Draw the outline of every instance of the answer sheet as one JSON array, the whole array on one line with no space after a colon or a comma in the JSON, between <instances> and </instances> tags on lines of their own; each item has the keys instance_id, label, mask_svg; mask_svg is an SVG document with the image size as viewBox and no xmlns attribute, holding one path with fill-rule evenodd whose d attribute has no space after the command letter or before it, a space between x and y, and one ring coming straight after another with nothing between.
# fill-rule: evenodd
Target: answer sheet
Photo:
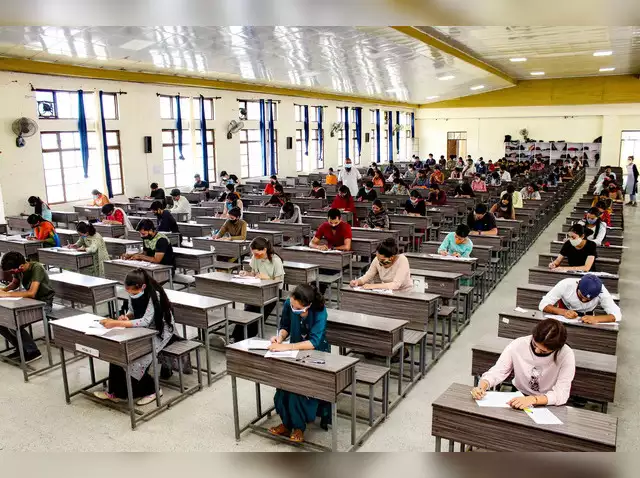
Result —
<instances>
[{"instance_id":1,"label":"answer sheet","mask_svg":"<svg viewBox=\"0 0 640 478\"><path fill-rule=\"evenodd\" d=\"M530 418L532 418L536 424L545 425L561 425L564 423L558 419L548 408L540 407L542 408L528 408L524 410Z\"/></svg>"},{"instance_id":2,"label":"answer sheet","mask_svg":"<svg viewBox=\"0 0 640 478\"><path fill-rule=\"evenodd\" d=\"M524 396L521 392L502 392L488 391L485 396L480 400L475 400L479 407L510 408L508 403L511 399Z\"/></svg>"},{"instance_id":3,"label":"answer sheet","mask_svg":"<svg viewBox=\"0 0 640 478\"><path fill-rule=\"evenodd\" d=\"M270 358L268 357L279 358L296 358L298 354L298 350L292 350L288 351L270 351L265 354L265 357Z\"/></svg>"}]
</instances>

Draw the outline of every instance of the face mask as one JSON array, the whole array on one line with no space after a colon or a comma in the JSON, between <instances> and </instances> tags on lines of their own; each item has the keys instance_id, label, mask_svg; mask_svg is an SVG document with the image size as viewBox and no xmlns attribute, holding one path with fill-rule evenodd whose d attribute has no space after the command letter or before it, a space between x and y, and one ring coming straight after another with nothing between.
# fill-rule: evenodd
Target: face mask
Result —
<instances>
[{"instance_id":1,"label":"face mask","mask_svg":"<svg viewBox=\"0 0 640 478\"><path fill-rule=\"evenodd\" d=\"M583 239L579 237L577 238L570 238L569 241L574 247L576 247L581 244L582 240Z\"/></svg>"},{"instance_id":2,"label":"face mask","mask_svg":"<svg viewBox=\"0 0 640 478\"><path fill-rule=\"evenodd\" d=\"M337 224L330 224L332 228L333 229L335 230L339 225L339 223Z\"/></svg>"},{"instance_id":3,"label":"face mask","mask_svg":"<svg viewBox=\"0 0 640 478\"><path fill-rule=\"evenodd\" d=\"M95 199L98 199L99 196L97 195L93 195L94 200Z\"/></svg>"},{"instance_id":4,"label":"face mask","mask_svg":"<svg viewBox=\"0 0 640 478\"><path fill-rule=\"evenodd\" d=\"M272 185L276 184L276 182L277 181L273 180L271 182Z\"/></svg>"},{"instance_id":5,"label":"face mask","mask_svg":"<svg viewBox=\"0 0 640 478\"><path fill-rule=\"evenodd\" d=\"M507 206L502 206L499 208L503 211L506 211L507 210Z\"/></svg>"},{"instance_id":6,"label":"face mask","mask_svg":"<svg viewBox=\"0 0 640 478\"><path fill-rule=\"evenodd\" d=\"M418 199L413 198L410 200L413 205L416 205L418 203Z\"/></svg>"},{"instance_id":7,"label":"face mask","mask_svg":"<svg viewBox=\"0 0 640 478\"><path fill-rule=\"evenodd\" d=\"M238 219L229 219L229 220L232 224L236 224L238 221Z\"/></svg>"},{"instance_id":8,"label":"face mask","mask_svg":"<svg viewBox=\"0 0 640 478\"><path fill-rule=\"evenodd\" d=\"M592 224L592 225L596 223L597 222L597 218L593 219L589 218L587 218L587 222L588 224Z\"/></svg>"},{"instance_id":9,"label":"face mask","mask_svg":"<svg viewBox=\"0 0 640 478\"><path fill-rule=\"evenodd\" d=\"M130 296L130 298L135 299L141 298L144 294L144 287L139 293L135 294L129 294Z\"/></svg>"},{"instance_id":10,"label":"face mask","mask_svg":"<svg viewBox=\"0 0 640 478\"><path fill-rule=\"evenodd\" d=\"M293 313L297 315L300 315L304 313L309 310L309 306L303 309L294 309L292 304L290 301L290 306Z\"/></svg>"},{"instance_id":11,"label":"face mask","mask_svg":"<svg viewBox=\"0 0 640 478\"><path fill-rule=\"evenodd\" d=\"M351 170L351 165L345 165L345 169L348 171Z\"/></svg>"},{"instance_id":12,"label":"face mask","mask_svg":"<svg viewBox=\"0 0 640 478\"><path fill-rule=\"evenodd\" d=\"M365 188L365 191L367 194L371 192L371 189Z\"/></svg>"},{"instance_id":13,"label":"face mask","mask_svg":"<svg viewBox=\"0 0 640 478\"><path fill-rule=\"evenodd\" d=\"M541 353L537 352L536 351L535 347L532 341L530 344L530 345L532 352L535 356L540 357L547 357L553 354L554 353L553 351L545 353Z\"/></svg>"},{"instance_id":14,"label":"face mask","mask_svg":"<svg viewBox=\"0 0 640 478\"><path fill-rule=\"evenodd\" d=\"M379 264L383 266L388 266L392 264L392 259L385 259L383 260L379 260Z\"/></svg>"}]
</instances>

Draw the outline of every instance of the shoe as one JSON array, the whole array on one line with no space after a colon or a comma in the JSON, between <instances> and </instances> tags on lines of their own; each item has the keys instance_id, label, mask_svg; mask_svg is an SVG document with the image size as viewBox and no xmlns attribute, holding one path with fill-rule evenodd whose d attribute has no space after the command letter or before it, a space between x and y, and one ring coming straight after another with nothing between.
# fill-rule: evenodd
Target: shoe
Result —
<instances>
[{"instance_id":1,"label":"shoe","mask_svg":"<svg viewBox=\"0 0 640 478\"><path fill-rule=\"evenodd\" d=\"M38 360L42 358L42 355L39 351L34 353L28 354L25 355L25 364L29 364ZM19 354L18 356L18 362L19 360Z\"/></svg>"},{"instance_id":2,"label":"shoe","mask_svg":"<svg viewBox=\"0 0 640 478\"><path fill-rule=\"evenodd\" d=\"M109 400L117 403L118 402L123 401L115 396L115 395L105 391L97 391L92 394L97 398L103 400Z\"/></svg>"},{"instance_id":3,"label":"shoe","mask_svg":"<svg viewBox=\"0 0 640 478\"><path fill-rule=\"evenodd\" d=\"M299 429L295 429L291 432L290 439L293 442L300 443L304 441L304 432Z\"/></svg>"},{"instance_id":4,"label":"shoe","mask_svg":"<svg viewBox=\"0 0 640 478\"><path fill-rule=\"evenodd\" d=\"M637 202L634 201L632 204L632 207L637 207Z\"/></svg>"},{"instance_id":5,"label":"shoe","mask_svg":"<svg viewBox=\"0 0 640 478\"><path fill-rule=\"evenodd\" d=\"M269 429L269 433L270 433L277 436L286 436L291 434L290 430L283 424L281 424L277 426Z\"/></svg>"},{"instance_id":6,"label":"shoe","mask_svg":"<svg viewBox=\"0 0 640 478\"><path fill-rule=\"evenodd\" d=\"M626 206L631 206L633 205L632 201L630 201L623 204Z\"/></svg>"},{"instance_id":7,"label":"shoe","mask_svg":"<svg viewBox=\"0 0 640 478\"><path fill-rule=\"evenodd\" d=\"M156 399L156 394L154 393L150 395L148 395L140 399L136 402L136 405L140 406L144 406L149 404L155 401ZM161 389L160 391L160 397L164 396L163 395L163 391Z\"/></svg>"}]
</instances>

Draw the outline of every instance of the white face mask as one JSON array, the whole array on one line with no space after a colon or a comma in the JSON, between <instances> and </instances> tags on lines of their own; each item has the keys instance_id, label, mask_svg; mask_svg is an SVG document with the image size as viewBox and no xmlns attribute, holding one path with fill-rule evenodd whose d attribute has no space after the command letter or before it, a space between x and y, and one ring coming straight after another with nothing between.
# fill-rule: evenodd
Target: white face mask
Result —
<instances>
[{"instance_id":1,"label":"white face mask","mask_svg":"<svg viewBox=\"0 0 640 478\"><path fill-rule=\"evenodd\" d=\"M579 237L577 238L569 238L569 242L575 247L576 247L581 244L582 240L583 239Z\"/></svg>"}]
</instances>

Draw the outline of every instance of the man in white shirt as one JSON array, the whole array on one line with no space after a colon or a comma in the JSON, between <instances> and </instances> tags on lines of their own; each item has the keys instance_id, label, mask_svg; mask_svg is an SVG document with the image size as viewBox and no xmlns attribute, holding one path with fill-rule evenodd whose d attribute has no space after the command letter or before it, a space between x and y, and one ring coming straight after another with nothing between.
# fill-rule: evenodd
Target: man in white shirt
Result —
<instances>
[{"instance_id":1,"label":"man in white shirt","mask_svg":"<svg viewBox=\"0 0 640 478\"><path fill-rule=\"evenodd\" d=\"M352 163L351 159L347 158L345 162L344 168L339 172L338 178L338 182L348 187L353 197L357 196L358 190L359 190L358 181L361 177L361 175L357 169L352 167Z\"/></svg>"},{"instance_id":2,"label":"man in white shirt","mask_svg":"<svg viewBox=\"0 0 640 478\"><path fill-rule=\"evenodd\" d=\"M501 168L501 181L504 182L511 182L512 180L510 173L507 170L507 169L505 165L502 165Z\"/></svg>"},{"instance_id":3,"label":"man in white shirt","mask_svg":"<svg viewBox=\"0 0 640 478\"><path fill-rule=\"evenodd\" d=\"M539 310L546 313L564 316L569 319L574 319L580 316L583 322L591 324L610 322L619 322L621 318L621 310L615 303L611 295L598 277L592 274L586 274L580 279L568 278L560 281L544 296L539 305ZM607 315L585 315L599 306L603 309Z\"/></svg>"},{"instance_id":4,"label":"man in white shirt","mask_svg":"<svg viewBox=\"0 0 640 478\"><path fill-rule=\"evenodd\" d=\"M181 192L178 188L171 190L171 196L175 205L169 209L172 214L179 213L187 213L188 220L192 219L191 218L191 206L189 202L185 197L181 196Z\"/></svg>"}]
</instances>

